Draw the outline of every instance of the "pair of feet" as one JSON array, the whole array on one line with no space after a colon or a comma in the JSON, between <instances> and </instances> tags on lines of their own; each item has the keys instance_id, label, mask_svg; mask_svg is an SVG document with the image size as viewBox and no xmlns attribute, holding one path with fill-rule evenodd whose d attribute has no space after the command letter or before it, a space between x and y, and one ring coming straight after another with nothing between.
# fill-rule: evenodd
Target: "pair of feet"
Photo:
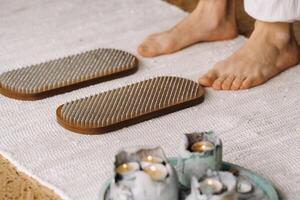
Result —
<instances>
[{"instance_id":1,"label":"pair of feet","mask_svg":"<svg viewBox=\"0 0 300 200\"><path fill-rule=\"evenodd\" d=\"M262 84L283 71L298 64L300 60L300 49L295 38L293 31L292 24L286 23L269 23L257 21L252 35L240 49L228 58L218 63L209 71L199 79L200 84L207 87L211 87L217 90L232 90L247 89ZM235 17L235 8L234 1L212 1L202 0L194 11L176 26L167 31L149 36L138 48L138 53L145 57L152 57L172 53L191 45L199 42L210 41L226 40L235 38L238 34L238 30Z\"/></svg>"}]
</instances>

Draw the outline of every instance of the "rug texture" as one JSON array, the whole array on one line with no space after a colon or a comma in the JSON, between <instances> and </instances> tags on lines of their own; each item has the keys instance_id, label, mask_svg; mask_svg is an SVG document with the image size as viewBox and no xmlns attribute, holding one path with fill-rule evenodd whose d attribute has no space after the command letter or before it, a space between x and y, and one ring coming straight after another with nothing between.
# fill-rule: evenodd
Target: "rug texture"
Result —
<instances>
[{"instance_id":1,"label":"rug texture","mask_svg":"<svg viewBox=\"0 0 300 200\"><path fill-rule=\"evenodd\" d=\"M300 67L298 66L285 72L262 86L249 90L237 92L221 92L208 89L205 102L203 104L104 135L90 136L75 134L64 129L56 123L55 112L57 106L66 102L160 75L175 75L195 80L218 61L228 56L245 42L244 36L230 41L197 44L176 54L150 59L140 58L140 68L136 74L39 101L33 102L23 102L0 96L0 153L10 160L19 170L28 174L53 190L64 199L78 199L96 200L102 184L111 176L113 157L120 147L136 145L161 145L168 156L176 156L179 141L183 133L206 130L214 130L224 142L224 160L252 169L273 182L285 200L298 200L300 195L300 115ZM52 1L34 0L30 1L24 0L16 1L2 0L0 11L0 58L1 72L97 48L116 48L135 53L136 46L150 33L167 29L187 14L159 0L92 0L88 1L78 0Z\"/></svg>"}]
</instances>

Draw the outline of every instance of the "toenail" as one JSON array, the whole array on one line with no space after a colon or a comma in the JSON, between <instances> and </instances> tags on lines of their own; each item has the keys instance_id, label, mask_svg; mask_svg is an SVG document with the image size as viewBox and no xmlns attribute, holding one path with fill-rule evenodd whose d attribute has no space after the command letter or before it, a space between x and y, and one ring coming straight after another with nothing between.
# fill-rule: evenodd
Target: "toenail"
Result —
<instances>
[{"instance_id":1,"label":"toenail","mask_svg":"<svg viewBox=\"0 0 300 200\"><path fill-rule=\"evenodd\" d=\"M148 47L147 46L143 46L140 48L144 51L147 51L148 49Z\"/></svg>"}]
</instances>

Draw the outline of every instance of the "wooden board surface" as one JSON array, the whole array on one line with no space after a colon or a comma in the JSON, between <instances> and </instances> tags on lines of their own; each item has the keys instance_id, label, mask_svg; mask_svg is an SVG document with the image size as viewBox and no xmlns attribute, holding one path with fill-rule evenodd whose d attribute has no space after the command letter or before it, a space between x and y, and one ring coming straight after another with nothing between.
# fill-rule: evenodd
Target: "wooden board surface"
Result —
<instances>
[{"instance_id":1,"label":"wooden board surface","mask_svg":"<svg viewBox=\"0 0 300 200\"><path fill-rule=\"evenodd\" d=\"M0 156L0 200L13 199L20 199L29 200L33 199L38 200L57 200L61 199L57 196L50 190L45 187L40 185L34 180L26 175L22 173L17 172L14 166L9 163L4 157ZM247 15L244 11L243 6L243 0L237 0L238 4L237 8L238 12L238 22L241 33L248 36L252 32L253 28L254 20ZM192 11L197 4L198 0L167 0L171 3L177 5L187 11ZM295 25L296 35L300 42L300 22Z\"/></svg>"}]
</instances>

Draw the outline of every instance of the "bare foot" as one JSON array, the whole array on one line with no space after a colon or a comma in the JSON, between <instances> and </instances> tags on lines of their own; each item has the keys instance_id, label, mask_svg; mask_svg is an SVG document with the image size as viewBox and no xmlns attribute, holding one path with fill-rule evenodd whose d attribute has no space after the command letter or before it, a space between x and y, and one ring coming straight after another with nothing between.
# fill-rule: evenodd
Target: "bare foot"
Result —
<instances>
[{"instance_id":1,"label":"bare foot","mask_svg":"<svg viewBox=\"0 0 300 200\"><path fill-rule=\"evenodd\" d=\"M225 40L235 38L238 34L235 16L235 5L234 0L201 0L198 4L197 8L189 15L182 21L177 25L168 31L151 35L138 47L138 53L145 57L152 57L164 54L169 54L177 51L181 49L201 41L208 41Z\"/></svg>"},{"instance_id":2,"label":"bare foot","mask_svg":"<svg viewBox=\"0 0 300 200\"><path fill-rule=\"evenodd\" d=\"M258 21L254 31L249 39L241 49L225 60L218 63L209 72L199 79L199 81L203 86L212 87L217 90L232 90L247 89L264 83L281 72L293 66L297 65L300 61L300 50L293 33L292 24L284 23L267 23Z\"/></svg>"}]
</instances>

